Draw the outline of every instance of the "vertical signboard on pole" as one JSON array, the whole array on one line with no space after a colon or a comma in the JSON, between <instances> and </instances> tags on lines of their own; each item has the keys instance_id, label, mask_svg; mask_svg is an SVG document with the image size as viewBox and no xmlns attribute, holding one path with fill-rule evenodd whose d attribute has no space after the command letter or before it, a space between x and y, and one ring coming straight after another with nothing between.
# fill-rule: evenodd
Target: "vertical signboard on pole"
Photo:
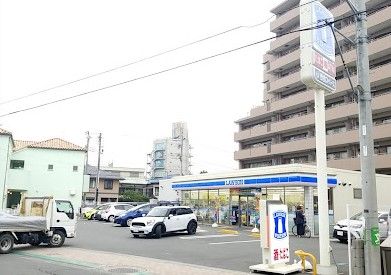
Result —
<instances>
[{"instance_id":1,"label":"vertical signboard on pole","mask_svg":"<svg viewBox=\"0 0 391 275\"><path fill-rule=\"evenodd\" d=\"M269 254L270 264L289 263L289 243L288 220L288 210L286 205L280 204L268 204L268 220L269 228L268 232L269 236Z\"/></svg>"},{"instance_id":2,"label":"vertical signboard on pole","mask_svg":"<svg viewBox=\"0 0 391 275\"><path fill-rule=\"evenodd\" d=\"M300 5L300 28L303 29L312 28L312 29L300 32L300 44L301 52L300 56L301 68L301 80L307 87L312 88L325 90L329 92L334 92L336 88L336 82L335 78L336 74L335 55L335 43L332 30L334 18L331 12L318 1L301 0Z\"/></svg>"}]
</instances>

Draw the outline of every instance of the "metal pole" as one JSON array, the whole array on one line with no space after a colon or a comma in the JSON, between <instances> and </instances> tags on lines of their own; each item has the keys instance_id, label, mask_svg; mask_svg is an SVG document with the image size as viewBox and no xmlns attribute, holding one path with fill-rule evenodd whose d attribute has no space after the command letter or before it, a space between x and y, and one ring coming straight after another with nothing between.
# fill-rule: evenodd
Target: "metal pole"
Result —
<instances>
[{"instance_id":1,"label":"metal pole","mask_svg":"<svg viewBox=\"0 0 391 275\"><path fill-rule=\"evenodd\" d=\"M366 274L381 274L380 249L377 202L376 183L374 161L373 155L374 153L374 147L372 135L372 123L371 96L369 74L368 44L367 27L367 18L365 0L356 0L356 7L357 11L356 18L356 27L357 31L356 35L357 51L357 77L359 104L360 145L361 176L363 209L363 216L365 221L364 236L365 273Z\"/></svg>"},{"instance_id":2,"label":"metal pole","mask_svg":"<svg viewBox=\"0 0 391 275\"><path fill-rule=\"evenodd\" d=\"M350 217L351 219L350 210L350 206L348 203L346 206L347 211L348 231L347 229L348 239L348 256L349 264L349 275L352 275L352 265L351 248L351 230Z\"/></svg>"},{"instance_id":3,"label":"metal pole","mask_svg":"<svg viewBox=\"0 0 391 275\"><path fill-rule=\"evenodd\" d=\"M89 133L89 131L86 132L87 137L86 150L86 160L85 165L84 174L87 174L88 158L89 146L89 142L91 137Z\"/></svg>"},{"instance_id":4,"label":"metal pole","mask_svg":"<svg viewBox=\"0 0 391 275\"><path fill-rule=\"evenodd\" d=\"M327 166L326 143L325 116L325 96L323 90L315 90L315 119L316 141L316 152L317 174L318 202L319 226L319 238L320 260L320 266L326 267L330 267L329 232L328 196L327 175Z\"/></svg>"},{"instance_id":5,"label":"metal pole","mask_svg":"<svg viewBox=\"0 0 391 275\"><path fill-rule=\"evenodd\" d=\"M100 161L101 147L101 143L102 135L103 134L99 133L98 142L99 142L98 157L97 173L96 178L96 184L95 201L97 205L98 203L99 185L100 165Z\"/></svg>"}]
</instances>

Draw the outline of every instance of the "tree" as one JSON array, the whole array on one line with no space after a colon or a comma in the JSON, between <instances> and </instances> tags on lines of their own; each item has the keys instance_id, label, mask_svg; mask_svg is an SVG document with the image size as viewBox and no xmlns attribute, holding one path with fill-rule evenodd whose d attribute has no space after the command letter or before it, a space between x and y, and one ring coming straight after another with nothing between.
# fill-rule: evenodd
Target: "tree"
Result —
<instances>
[{"instance_id":1,"label":"tree","mask_svg":"<svg viewBox=\"0 0 391 275\"><path fill-rule=\"evenodd\" d=\"M141 193L136 191L131 190L126 190L122 195L121 194L119 199L120 201L129 202L148 202L149 200L148 198Z\"/></svg>"}]
</instances>

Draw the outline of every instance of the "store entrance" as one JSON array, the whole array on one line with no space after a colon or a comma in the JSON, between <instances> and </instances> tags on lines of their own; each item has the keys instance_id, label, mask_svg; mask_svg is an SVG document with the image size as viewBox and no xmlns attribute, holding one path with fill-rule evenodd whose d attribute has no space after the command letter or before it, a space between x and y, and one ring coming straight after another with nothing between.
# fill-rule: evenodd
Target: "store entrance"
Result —
<instances>
[{"instance_id":1,"label":"store entrance","mask_svg":"<svg viewBox=\"0 0 391 275\"><path fill-rule=\"evenodd\" d=\"M231 217L230 221L232 225L243 226L253 226L258 221L259 217L257 202L255 195L250 193L244 193L246 194L231 195Z\"/></svg>"}]
</instances>

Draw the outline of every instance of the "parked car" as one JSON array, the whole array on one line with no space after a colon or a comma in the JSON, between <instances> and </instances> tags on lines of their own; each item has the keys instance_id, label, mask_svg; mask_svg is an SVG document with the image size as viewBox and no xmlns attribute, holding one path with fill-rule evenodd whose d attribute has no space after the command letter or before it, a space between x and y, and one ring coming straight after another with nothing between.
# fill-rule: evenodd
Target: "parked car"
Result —
<instances>
[{"instance_id":1,"label":"parked car","mask_svg":"<svg viewBox=\"0 0 391 275\"><path fill-rule=\"evenodd\" d=\"M103 205L102 206L102 207L97 210L94 215L94 219L100 221L104 220L102 218L103 211L104 211L108 208L109 208L112 203L107 203Z\"/></svg>"},{"instance_id":2,"label":"parked car","mask_svg":"<svg viewBox=\"0 0 391 275\"><path fill-rule=\"evenodd\" d=\"M363 213L361 212L351 217L350 222L350 228L351 234L353 238L362 238L364 231L364 222ZM347 232L348 230L348 219L343 219L345 220L338 221L336 225L334 226L333 237L337 239L341 242L347 242L348 238ZM389 229L389 213L384 211L379 211L378 213L379 229L379 234L381 240L387 238Z\"/></svg>"},{"instance_id":3,"label":"parked car","mask_svg":"<svg viewBox=\"0 0 391 275\"><path fill-rule=\"evenodd\" d=\"M136 238L140 236L156 236L154 237L159 238L164 234L171 232L187 231L190 235L196 233L197 227L197 223L196 216L193 212L189 207L179 206L157 206L150 211L145 217L136 218L132 220L130 227L131 234Z\"/></svg>"},{"instance_id":4,"label":"parked car","mask_svg":"<svg viewBox=\"0 0 391 275\"><path fill-rule=\"evenodd\" d=\"M116 204L111 204L106 208L102 211L101 215L101 219L105 221L114 222L114 218L117 214L117 216L123 213L133 207L133 205L125 203L114 203Z\"/></svg>"},{"instance_id":5,"label":"parked car","mask_svg":"<svg viewBox=\"0 0 391 275\"><path fill-rule=\"evenodd\" d=\"M151 209L157 206L156 204L151 204L148 203L140 205L134 207L130 209L124 213L115 217L114 222L122 226L130 226L130 224L133 219L147 215Z\"/></svg>"},{"instance_id":6,"label":"parked car","mask_svg":"<svg viewBox=\"0 0 391 275\"><path fill-rule=\"evenodd\" d=\"M105 204L101 205L99 205L85 212L84 213L83 215L86 219L90 220L94 219L95 214L100 210L104 208Z\"/></svg>"}]
</instances>

